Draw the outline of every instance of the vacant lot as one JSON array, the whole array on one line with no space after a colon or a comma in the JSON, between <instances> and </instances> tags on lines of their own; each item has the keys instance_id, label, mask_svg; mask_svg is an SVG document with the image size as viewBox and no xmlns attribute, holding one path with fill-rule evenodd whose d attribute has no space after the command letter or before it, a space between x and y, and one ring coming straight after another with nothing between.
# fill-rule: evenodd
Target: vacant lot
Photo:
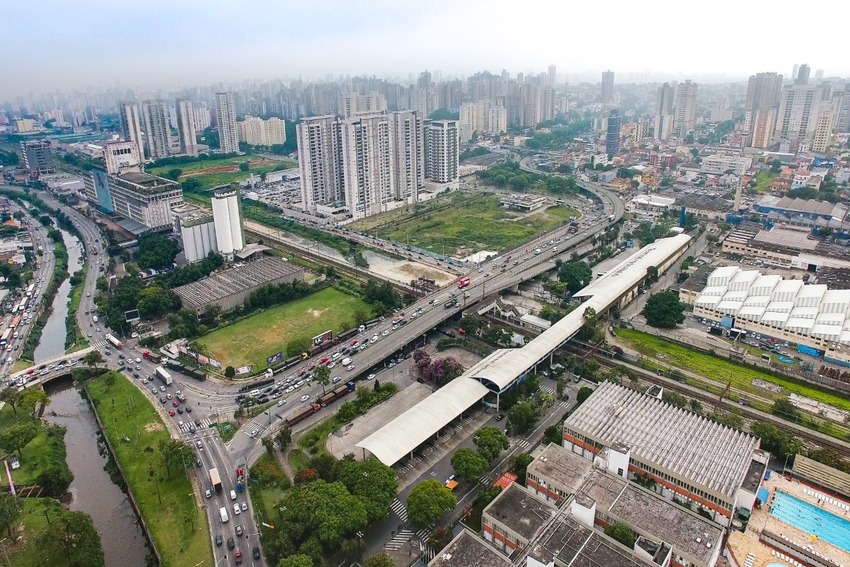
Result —
<instances>
[{"instance_id":1,"label":"vacant lot","mask_svg":"<svg viewBox=\"0 0 850 567\"><path fill-rule=\"evenodd\" d=\"M183 172L178 181L184 181L189 178L197 179L201 184L201 189L206 190L216 186L241 181L248 178L252 173L257 175L291 168L297 165L290 161L277 161L253 155L247 155L227 158L202 160L194 162L164 166L149 169L148 172L155 175L164 176L173 169L179 169ZM239 171L239 164L249 161L250 167L248 172Z\"/></svg>"},{"instance_id":2,"label":"vacant lot","mask_svg":"<svg viewBox=\"0 0 850 567\"><path fill-rule=\"evenodd\" d=\"M353 327L355 310L371 313L371 307L362 300L332 288L328 288L311 295L259 313L202 337L196 341L201 349L224 364L236 367L251 363L256 371L266 367L266 358L278 352L284 352L284 357L300 353L286 353L286 344L295 339L312 338L327 330L333 330L335 334Z\"/></svg>"},{"instance_id":3,"label":"vacant lot","mask_svg":"<svg viewBox=\"0 0 850 567\"><path fill-rule=\"evenodd\" d=\"M126 475L132 492L151 531L166 566L195 565L202 561L206 565L212 565L209 530L205 515L197 506L192 487L182 467L175 464L168 473L158 446L161 441L169 441L171 437L149 400L121 374L113 373L116 381L109 387L105 375L88 383L88 389L95 403L97 412Z\"/></svg>"},{"instance_id":4,"label":"vacant lot","mask_svg":"<svg viewBox=\"0 0 850 567\"><path fill-rule=\"evenodd\" d=\"M839 395L804 382L777 376L755 369L736 364L720 357L693 351L681 345L635 330L622 329L617 332L620 337L629 342L641 354L661 360L673 366L687 370L722 383L730 379L734 388L755 393L763 397L775 397L764 389L753 386L752 380L759 379L782 386L785 390L850 411L850 400Z\"/></svg>"},{"instance_id":5,"label":"vacant lot","mask_svg":"<svg viewBox=\"0 0 850 567\"><path fill-rule=\"evenodd\" d=\"M444 253L457 257L464 257L483 250L498 251L516 246L530 237L561 225L572 216L579 217L577 211L564 206L553 206L528 213L523 213L499 208L499 195L476 193L456 193L439 197L432 200L368 218L353 224L350 228L430 250L439 253Z\"/></svg>"}]
</instances>

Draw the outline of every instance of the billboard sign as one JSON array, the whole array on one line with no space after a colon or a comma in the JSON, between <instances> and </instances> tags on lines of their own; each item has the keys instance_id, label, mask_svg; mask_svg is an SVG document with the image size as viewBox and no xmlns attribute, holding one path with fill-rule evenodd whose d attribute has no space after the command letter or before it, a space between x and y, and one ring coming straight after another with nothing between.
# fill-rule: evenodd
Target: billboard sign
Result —
<instances>
[{"instance_id":1,"label":"billboard sign","mask_svg":"<svg viewBox=\"0 0 850 567\"><path fill-rule=\"evenodd\" d=\"M332 340L333 336L332 330L328 330L317 336L313 338L313 344L318 346L322 344L326 341Z\"/></svg>"},{"instance_id":2,"label":"billboard sign","mask_svg":"<svg viewBox=\"0 0 850 567\"><path fill-rule=\"evenodd\" d=\"M273 364L282 360L282 352L279 352L274 355L267 357L267 365L270 366Z\"/></svg>"},{"instance_id":3,"label":"billboard sign","mask_svg":"<svg viewBox=\"0 0 850 567\"><path fill-rule=\"evenodd\" d=\"M253 369L252 365L247 365L235 369L235 373L238 375L248 374L252 373Z\"/></svg>"}]
</instances>

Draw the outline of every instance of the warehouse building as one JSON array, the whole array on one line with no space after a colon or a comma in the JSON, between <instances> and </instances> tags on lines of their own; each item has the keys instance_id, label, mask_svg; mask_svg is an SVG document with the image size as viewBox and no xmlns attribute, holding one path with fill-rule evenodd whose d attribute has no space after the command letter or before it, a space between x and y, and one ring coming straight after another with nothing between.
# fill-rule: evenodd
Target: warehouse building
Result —
<instances>
[{"instance_id":1,"label":"warehouse building","mask_svg":"<svg viewBox=\"0 0 850 567\"><path fill-rule=\"evenodd\" d=\"M255 261L240 265L213 275L196 282L175 288L174 292L180 297L183 306L200 314L212 305L216 305L226 312L242 305L251 293L264 286L304 279L304 269L279 257L264 257Z\"/></svg>"},{"instance_id":2,"label":"warehouse building","mask_svg":"<svg viewBox=\"0 0 850 567\"><path fill-rule=\"evenodd\" d=\"M694 315L719 322L727 317L732 319L735 328L789 342L808 348L805 352L823 357L826 361L850 367L850 290L829 290L825 284L806 285L802 280L786 280L777 275L764 275L758 270L746 270L733 266L718 267L709 277L707 285L694 302Z\"/></svg>"},{"instance_id":3,"label":"warehouse building","mask_svg":"<svg viewBox=\"0 0 850 567\"><path fill-rule=\"evenodd\" d=\"M834 268L845 269L850 268L850 250L845 246L825 242L812 235L809 228L791 225L775 225L769 230L764 230L756 223L744 223L729 233L722 243L722 251L727 254L744 256L769 266L788 268L794 268L811 272L817 272L824 268Z\"/></svg>"},{"instance_id":4,"label":"warehouse building","mask_svg":"<svg viewBox=\"0 0 850 567\"><path fill-rule=\"evenodd\" d=\"M769 455L759 449L758 438L645 394L610 382L605 382L565 420L563 433L564 445L569 451L595 462L603 458L609 471L625 478L633 478L638 475L650 478L658 485L663 496L691 502L711 515L716 522L728 526L737 509L753 510L757 490L766 468Z\"/></svg>"}]
</instances>

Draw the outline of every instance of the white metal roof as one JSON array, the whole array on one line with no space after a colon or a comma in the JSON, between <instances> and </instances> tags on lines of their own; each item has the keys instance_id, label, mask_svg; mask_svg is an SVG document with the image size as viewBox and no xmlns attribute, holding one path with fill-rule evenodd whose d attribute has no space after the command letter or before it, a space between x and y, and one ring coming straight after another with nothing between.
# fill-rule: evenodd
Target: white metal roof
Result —
<instances>
[{"instance_id":1,"label":"white metal roof","mask_svg":"<svg viewBox=\"0 0 850 567\"><path fill-rule=\"evenodd\" d=\"M473 379L459 377L444 386L356 445L369 451L383 463L390 467L396 463L485 396L488 390L484 385Z\"/></svg>"},{"instance_id":2,"label":"white metal roof","mask_svg":"<svg viewBox=\"0 0 850 567\"><path fill-rule=\"evenodd\" d=\"M612 382L603 382L584 404L579 406L565 421L564 433L575 432L608 446L616 443L625 445L631 449L632 455L667 470L728 498L733 498L745 477L760 440L752 435L729 427L705 417Z\"/></svg>"}]
</instances>

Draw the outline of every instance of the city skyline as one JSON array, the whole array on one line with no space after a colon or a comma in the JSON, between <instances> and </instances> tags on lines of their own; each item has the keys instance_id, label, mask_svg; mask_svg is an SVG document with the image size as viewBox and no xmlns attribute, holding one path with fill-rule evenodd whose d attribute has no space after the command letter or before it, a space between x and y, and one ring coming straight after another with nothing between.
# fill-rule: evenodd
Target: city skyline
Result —
<instances>
[{"instance_id":1,"label":"city skyline","mask_svg":"<svg viewBox=\"0 0 850 567\"><path fill-rule=\"evenodd\" d=\"M86 0L76 10L60 13L55 2L9 6L6 12L6 79L0 85L0 99L50 91L108 87L118 84L150 88L180 88L190 85L285 77L312 80L344 75L413 76L426 69L439 71L445 76L464 76L480 71L542 74L554 63L559 82L599 81L603 70L614 70L617 82L632 82L638 77L686 76L702 82L745 79L754 72L773 71L790 77L792 65L805 63L828 76L850 75L850 64L843 57L839 34L823 34L820 42L776 44L769 49L761 49L756 38L745 34L740 42L722 42L722 30L730 25L729 13L739 22L756 24L763 29L780 29L787 15L725 0L710 7L691 6L675 11L677 21L691 21L688 38L699 38L689 46L676 45L673 32L636 35L635 31L650 25L656 30L671 29L657 10L642 4L615 2L610 11L617 16L601 18L594 6L540 2L527 5L518 13L516 4L503 1L482 4L469 1L401 5L385 0L373 0L355 5L339 2L262 4L258 2L211 4L192 0L175 4L155 0L144 5L120 5L99 0ZM625 38L621 41L601 41L598 30L604 25L606 36ZM34 22L40 27L37 42L31 31ZM477 25L486 12L488 26Z\"/></svg>"}]
</instances>

